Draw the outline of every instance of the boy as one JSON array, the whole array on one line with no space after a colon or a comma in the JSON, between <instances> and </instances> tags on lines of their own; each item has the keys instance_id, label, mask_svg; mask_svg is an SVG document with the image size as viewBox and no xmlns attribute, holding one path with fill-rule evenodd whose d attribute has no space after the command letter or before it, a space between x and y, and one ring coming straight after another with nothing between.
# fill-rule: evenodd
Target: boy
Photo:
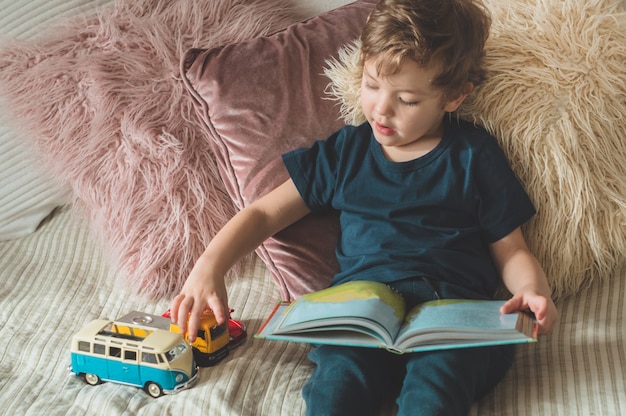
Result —
<instances>
[{"instance_id":1,"label":"boy","mask_svg":"<svg viewBox=\"0 0 626 416\"><path fill-rule=\"evenodd\" d=\"M341 270L332 280L333 285L352 280L378 280L391 286L404 295L408 306L436 298L491 298L501 277L513 296L503 307L504 313L528 309L535 313L542 333L549 333L558 317L544 273L526 245L519 227L534 215L535 210L493 138L482 129L450 117L483 77L482 60L490 21L485 11L471 0L382 0L372 13L362 33L361 65L363 69L361 103L367 122L357 127L348 126L308 149L295 150L282 157L292 179L238 213L215 237L194 267L180 294L172 301L172 316L175 321L191 312L188 332L195 333L202 310L210 307L221 324L227 320L228 306L224 275L235 262L273 234L310 213L323 213L331 209L340 211L341 233L336 250ZM403 380L397 401L400 414L448 415L467 414L474 400L489 391L504 375L513 361L513 346L450 350L397 356L382 350L324 345L315 347L308 356L317 366L303 390L308 415L363 415L375 413L393 379Z\"/></svg>"}]
</instances>

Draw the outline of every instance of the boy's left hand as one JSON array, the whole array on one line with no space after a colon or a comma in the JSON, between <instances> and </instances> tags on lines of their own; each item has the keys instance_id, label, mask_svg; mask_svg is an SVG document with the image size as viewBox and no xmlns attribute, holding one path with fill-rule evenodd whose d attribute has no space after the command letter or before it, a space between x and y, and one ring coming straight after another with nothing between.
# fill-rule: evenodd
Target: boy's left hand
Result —
<instances>
[{"instance_id":1,"label":"boy's left hand","mask_svg":"<svg viewBox=\"0 0 626 416\"><path fill-rule=\"evenodd\" d=\"M558 320L558 313L555 305L551 298L532 291L517 293L504 304L501 309L501 313L512 313L518 311L524 311L529 310L534 313L539 326L538 331L539 335L544 335L550 333Z\"/></svg>"}]
</instances>

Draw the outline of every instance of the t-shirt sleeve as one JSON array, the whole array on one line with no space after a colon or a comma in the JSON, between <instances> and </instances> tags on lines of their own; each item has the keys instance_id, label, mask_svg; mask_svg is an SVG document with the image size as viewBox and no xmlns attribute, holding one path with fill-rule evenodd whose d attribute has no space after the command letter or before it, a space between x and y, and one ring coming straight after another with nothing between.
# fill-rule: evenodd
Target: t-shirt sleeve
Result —
<instances>
[{"instance_id":1,"label":"t-shirt sleeve","mask_svg":"<svg viewBox=\"0 0 626 416\"><path fill-rule=\"evenodd\" d=\"M344 134L342 130L331 135L327 140L317 141L309 148L297 149L282 155L283 162L289 174L305 203L312 212L320 214L328 212L332 207L332 201L335 188L341 142L341 138Z\"/></svg>"},{"instance_id":2,"label":"t-shirt sleeve","mask_svg":"<svg viewBox=\"0 0 626 416\"><path fill-rule=\"evenodd\" d=\"M476 167L477 172L478 204L478 218L487 242L492 243L506 236L532 218L536 212L530 199L524 188L511 168L508 159L493 138L483 149Z\"/></svg>"}]
</instances>

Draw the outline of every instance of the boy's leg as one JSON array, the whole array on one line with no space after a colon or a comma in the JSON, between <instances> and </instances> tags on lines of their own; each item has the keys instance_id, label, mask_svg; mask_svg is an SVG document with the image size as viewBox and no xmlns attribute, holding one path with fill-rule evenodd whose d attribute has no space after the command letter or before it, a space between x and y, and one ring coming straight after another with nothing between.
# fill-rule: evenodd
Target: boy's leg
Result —
<instances>
[{"instance_id":1,"label":"boy's leg","mask_svg":"<svg viewBox=\"0 0 626 416\"><path fill-rule=\"evenodd\" d=\"M309 359L315 363L316 367L303 389L307 415L320 416L340 415L345 416L356 415L360 416L376 414L380 407L384 398L388 397L387 390L390 384L388 374L392 371L393 355L384 350L378 349L322 345L313 349L309 354Z\"/></svg>"},{"instance_id":2,"label":"boy's leg","mask_svg":"<svg viewBox=\"0 0 626 416\"><path fill-rule=\"evenodd\" d=\"M407 357L406 374L400 395L397 400L399 408L398 416L405 415L443 415L448 416L468 414L474 401L486 394L503 378L513 361L515 349L513 345L492 347L482 347L446 350L411 354Z\"/></svg>"}]
</instances>

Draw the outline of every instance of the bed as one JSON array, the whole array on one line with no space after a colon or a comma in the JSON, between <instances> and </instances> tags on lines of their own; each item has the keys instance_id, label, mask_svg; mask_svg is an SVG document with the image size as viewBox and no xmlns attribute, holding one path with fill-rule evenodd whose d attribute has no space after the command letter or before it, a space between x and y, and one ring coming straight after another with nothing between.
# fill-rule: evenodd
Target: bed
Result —
<instances>
[{"instance_id":1,"label":"bed","mask_svg":"<svg viewBox=\"0 0 626 416\"><path fill-rule=\"evenodd\" d=\"M10 415L154 415L187 414L246 415L302 415L306 410L300 391L312 368L305 345L254 339L253 335L279 300L288 300L325 285L333 268L332 243L337 227L334 218L313 219L272 238L236 267L227 282L233 317L247 325L248 339L216 366L200 369L198 382L190 389L154 399L140 389L108 382L93 387L68 372L70 337L94 318L116 318L134 310L161 315L204 244L230 215L276 185L284 173L276 159L277 152L305 144L360 116L353 103L355 92L350 47L373 4L367 1L176 1L37 0L29 2L0 0L0 25L3 37L0 62L4 120L1 127L0 264L0 413ZM548 266L561 319L553 334L518 348L515 364L502 383L472 408L471 415L618 415L626 412L626 308L623 301L626 290L626 188L623 167L626 131L626 76L623 65L626 54L626 4L622 1L529 1L520 1L498 8L498 2L487 2L497 17L507 16L507 32L515 26L511 16L526 13L520 27L541 19L544 39L551 20L528 17L552 5L559 33L590 28L600 37L585 36L600 52L586 78L570 78L567 69L593 59L578 59L570 42L552 43L550 47L566 49L569 65L544 65L565 82L560 87L562 101L546 100L550 110L538 108L537 99L523 97L531 86L517 89L515 117L505 111L506 103L495 102L492 109L482 108L480 98L492 97L504 68L492 68L492 81L461 114L495 131L542 215L525 229L533 248ZM530 125L524 111L543 116L542 141L505 141L508 136L528 133L510 119ZM492 51L512 53L502 25L494 21L494 40L507 40L502 50L493 42ZM541 79L531 58L519 75ZM552 108L574 127L550 120ZM583 79L595 89L576 96ZM279 79L283 85L276 94L267 94ZM380 414L394 414L392 401ZM551 176L558 187L537 178ZM595 139L580 142L581 131ZM147 93L154 102L146 108ZM172 35L179 43L166 43Z\"/></svg>"}]
</instances>

